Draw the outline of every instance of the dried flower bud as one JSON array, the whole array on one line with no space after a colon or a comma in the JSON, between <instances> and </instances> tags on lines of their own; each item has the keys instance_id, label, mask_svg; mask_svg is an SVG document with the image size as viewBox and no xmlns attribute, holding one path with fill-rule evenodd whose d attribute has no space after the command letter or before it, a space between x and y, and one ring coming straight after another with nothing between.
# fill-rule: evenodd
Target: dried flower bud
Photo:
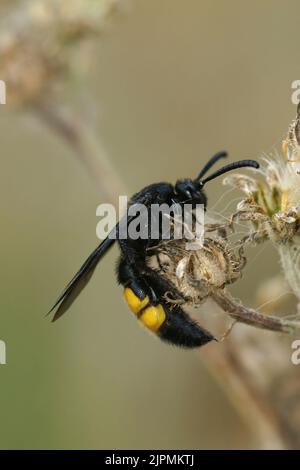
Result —
<instances>
[{"instance_id":1,"label":"dried flower bud","mask_svg":"<svg viewBox=\"0 0 300 470\"><path fill-rule=\"evenodd\" d=\"M185 249L186 240L175 240L167 243L163 241L159 244L157 251L158 255L164 254L164 270L162 273L177 289L187 301L195 305L199 304L202 300L209 296L217 289L223 289L225 286L234 282L240 278L242 269L245 264L245 259L241 250L238 252L229 246L226 240L217 236L214 238L205 238L203 245L197 250L190 251Z\"/></svg>"}]
</instances>

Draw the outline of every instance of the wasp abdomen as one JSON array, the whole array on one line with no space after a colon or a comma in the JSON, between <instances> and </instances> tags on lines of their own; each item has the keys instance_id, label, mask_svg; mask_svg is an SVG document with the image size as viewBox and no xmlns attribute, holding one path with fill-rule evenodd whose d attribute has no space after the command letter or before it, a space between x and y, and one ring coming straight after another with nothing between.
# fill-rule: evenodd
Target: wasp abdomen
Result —
<instances>
[{"instance_id":1,"label":"wasp abdomen","mask_svg":"<svg viewBox=\"0 0 300 470\"><path fill-rule=\"evenodd\" d=\"M124 297L130 309L138 318L142 322L144 326L151 330L153 332L158 332L160 328L166 319L166 315L163 306L159 304L155 305L150 305L150 301L147 295L141 299L137 296L131 288L127 287L124 290Z\"/></svg>"},{"instance_id":2,"label":"wasp abdomen","mask_svg":"<svg viewBox=\"0 0 300 470\"><path fill-rule=\"evenodd\" d=\"M142 298L139 298L139 297L131 288L127 287L124 290L124 298L129 307L132 312L136 315L140 314L145 307L149 304L149 298L147 295Z\"/></svg>"},{"instance_id":3,"label":"wasp abdomen","mask_svg":"<svg viewBox=\"0 0 300 470\"><path fill-rule=\"evenodd\" d=\"M201 327L194 321L187 314L181 307L177 306L172 307L172 309L165 306L165 311L167 311L167 316L166 320L160 329L158 334L161 339L171 344L185 348L194 348L202 346L216 338L213 335Z\"/></svg>"},{"instance_id":4,"label":"wasp abdomen","mask_svg":"<svg viewBox=\"0 0 300 470\"><path fill-rule=\"evenodd\" d=\"M165 304L161 304L151 305L149 297L146 294L142 299L138 297L131 288L127 287L124 290L124 297L130 309L137 317L142 324L151 331L158 334L161 339L172 344L186 348L192 348L202 346L215 338L208 332L202 328L195 322L178 306L173 306L170 308Z\"/></svg>"}]
</instances>

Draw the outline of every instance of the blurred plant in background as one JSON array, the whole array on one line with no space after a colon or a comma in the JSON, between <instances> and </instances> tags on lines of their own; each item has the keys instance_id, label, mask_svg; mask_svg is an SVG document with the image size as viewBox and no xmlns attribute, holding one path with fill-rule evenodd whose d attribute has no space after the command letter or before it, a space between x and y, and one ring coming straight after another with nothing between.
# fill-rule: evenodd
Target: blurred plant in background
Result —
<instances>
[{"instance_id":1,"label":"blurred plant in background","mask_svg":"<svg viewBox=\"0 0 300 470\"><path fill-rule=\"evenodd\" d=\"M3 16L1 21L0 50L1 57L0 68L1 77L7 84L9 104L17 106L29 106L45 99L54 100L59 87L67 80L72 78L72 73L82 73L84 67L87 63L87 59L92 59L92 53L87 54L87 46L91 45L91 40L100 35L108 16L119 1L115 0L75 0L71 2L66 0L29 0L22 3L21 7L14 9L14 4L10 5L11 9L10 14Z\"/></svg>"},{"instance_id":2,"label":"blurred plant in background","mask_svg":"<svg viewBox=\"0 0 300 470\"><path fill-rule=\"evenodd\" d=\"M120 0L61 0L29 0L16 5L12 4L10 9L2 18L0 41L0 77L6 82L7 92L7 102L18 109L30 109L69 144L93 177L102 195L108 200L115 202L116 193L123 194L125 190L115 173L99 139L86 123L75 112L73 108L65 103L64 93L74 78L90 70L93 58L93 45L105 27L108 17L117 5L121 3Z\"/></svg>"}]
</instances>

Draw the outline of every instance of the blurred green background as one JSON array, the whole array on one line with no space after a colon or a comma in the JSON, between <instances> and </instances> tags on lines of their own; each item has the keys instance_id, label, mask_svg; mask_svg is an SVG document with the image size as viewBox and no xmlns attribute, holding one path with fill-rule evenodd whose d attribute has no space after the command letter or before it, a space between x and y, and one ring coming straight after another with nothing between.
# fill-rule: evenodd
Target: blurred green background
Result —
<instances>
[{"instance_id":1,"label":"blurred green background","mask_svg":"<svg viewBox=\"0 0 300 470\"><path fill-rule=\"evenodd\" d=\"M58 294L96 244L96 206L102 201L84 169L64 144L28 113L15 113L8 104L0 107L1 168L0 177L1 239L1 307L0 338L7 344L7 365L0 367L0 448L19 448L85 448L248 448L254 445L247 430L232 406L201 361L201 351L186 352L164 345L139 327L125 305L114 277L117 248L104 259L88 287L63 319L53 325L45 315ZM195 175L210 155L221 149L228 150L232 159L255 158L278 147L295 112L291 99L291 82L300 78L298 29L299 1L269 0L259 1L217 0L132 0L121 13L114 15L99 42L93 62L92 76L85 84L79 97L76 87L70 94L83 114L89 106L97 115L97 128L108 154L132 193L151 182ZM259 252L259 280L255 258L246 270L245 277L234 289L250 305L259 281L278 269L278 261L271 249L265 248ZM218 202L225 190L219 181L211 184L208 190L209 203L221 211L226 202Z\"/></svg>"}]
</instances>

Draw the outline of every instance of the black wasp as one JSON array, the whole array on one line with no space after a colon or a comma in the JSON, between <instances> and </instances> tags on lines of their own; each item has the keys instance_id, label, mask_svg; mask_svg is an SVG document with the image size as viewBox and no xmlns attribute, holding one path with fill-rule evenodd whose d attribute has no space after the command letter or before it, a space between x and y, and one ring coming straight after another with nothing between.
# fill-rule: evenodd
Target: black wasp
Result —
<instances>
[{"instance_id":1,"label":"black wasp","mask_svg":"<svg viewBox=\"0 0 300 470\"><path fill-rule=\"evenodd\" d=\"M104 255L117 239L121 254L118 262L117 271L118 282L124 287L124 297L130 309L147 328L158 335L161 339L175 345L187 348L199 347L214 339L214 336L196 323L188 315L178 304L171 305L166 299L166 293L170 292L176 294L176 289L156 270L150 267L147 262L147 254L149 249L159 242L150 238L146 239L118 238L118 232L119 222L116 227L116 238L108 236L90 255L62 293L51 310L52 311L57 307L53 320L54 321L61 317L74 301L91 278L96 266ZM128 207L138 203L146 206L149 212L152 204L166 204L170 205L178 203L182 205L186 203L207 205L207 198L202 188L206 183L227 172L237 168L246 167L258 168L259 164L253 160L243 160L231 163L221 168L209 176L203 179L208 170L221 158L226 157L226 152L219 152L210 159L200 172L196 179L181 179L176 182L175 186L164 182L152 184L144 188L133 196L130 201Z\"/></svg>"}]
</instances>

